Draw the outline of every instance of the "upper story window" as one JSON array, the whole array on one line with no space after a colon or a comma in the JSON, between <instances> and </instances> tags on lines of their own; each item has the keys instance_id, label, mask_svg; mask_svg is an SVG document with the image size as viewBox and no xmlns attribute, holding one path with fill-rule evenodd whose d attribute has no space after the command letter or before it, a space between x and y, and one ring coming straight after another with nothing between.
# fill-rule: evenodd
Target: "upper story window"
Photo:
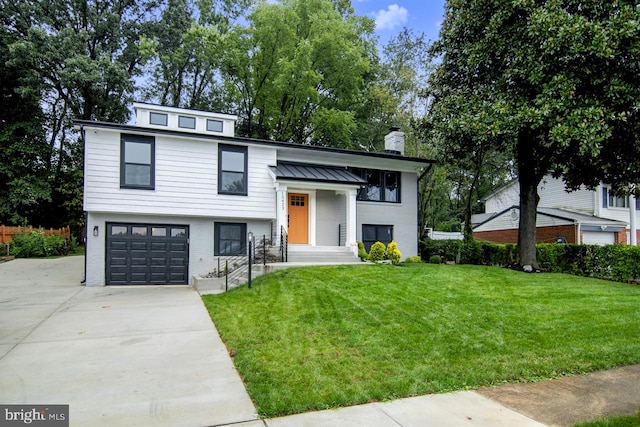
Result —
<instances>
[{"instance_id":1,"label":"upper story window","mask_svg":"<svg viewBox=\"0 0 640 427\"><path fill-rule=\"evenodd\" d=\"M195 129L196 127L196 119L195 117L185 116L179 116L178 121L178 126L181 128L191 129Z\"/></svg>"},{"instance_id":2,"label":"upper story window","mask_svg":"<svg viewBox=\"0 0 640 427\"><path fill-rule=\"evenodd\" d=\"M362 201L374 201L398 203L401 201L400 192L400 172L365 169L359 169L353 168L352 172L366 180L367 184L363 185L359 191L357 196L357 200Z\"/></svg>"},{"instance_id":3,"label":"upper story window","mask_svg":"<svg viewBox=\"0 0 640 427\"><path fill-rule=\"evenodd\" d=\"M164 113L150 112L150 124L154 125L167 126L168 122L168 115Z\"/></svg>"},{"instance_id":4,"label":"upper story window","mask_svg":"<svg viewBox=\"0 0 640 427\"><path fill-rule=\"evenodd\" d=\"M151 136L132 135L128 134L121 134L121 154L120 177L120 188L154 189L155 179L155 139Z\"/></svg>"},{"instance_id":5,"label":"upper story window","mask_svg":"<svg viewBox=\"0 0 640 427\"><path fill-rule=\"evenodd\" d=\"M612 193L610 188L606 187L602 187L602 196L603 196L602 200L603 204L602 203L603 208L629 208L629 198L625 196L621 197L616 196ZM638 202L636 199L636 209L638 206Z\"/></svg>"},{"instance_id":6,"label":"upper story window","mask_svg":"<svg viewBox=\"0 0 640 427\"><path fill-rule=\"evenodd\" d=\"M207 131L214 132L223 132L223 121L219 120L209 119L207 119Z\"/></svg>"},{"instance_id":7,"label":"upper story window","mask_svg":"<svg viewBox=\"0 0 640 427\"><path fill-rule=\"evenodd\" d=\"M226 145L220 144L218 155L218 193L221 194L247 195L248 182L247 171L247 154L248 152L247 147L241 146Z\"/></svg>"}]
</instances>

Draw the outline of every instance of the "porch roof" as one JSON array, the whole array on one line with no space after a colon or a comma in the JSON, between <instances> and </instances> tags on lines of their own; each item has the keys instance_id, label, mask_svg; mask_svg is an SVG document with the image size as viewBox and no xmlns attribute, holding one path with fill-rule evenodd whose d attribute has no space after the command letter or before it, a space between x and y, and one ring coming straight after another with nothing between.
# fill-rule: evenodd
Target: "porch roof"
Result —
<instances>
[{"instance_id":1,"label":"porch roof","mask_svg":"<svg viewBox=\"0 0 640 427\"><path fill-rule=\"evenodd\" d=\"M307 164L287 162L278 162L277 166L269 166L276 179L307 181L324 182L346 184L366 184L366 180L356 175L344 168Z\"/></svg>"}]
</instances>

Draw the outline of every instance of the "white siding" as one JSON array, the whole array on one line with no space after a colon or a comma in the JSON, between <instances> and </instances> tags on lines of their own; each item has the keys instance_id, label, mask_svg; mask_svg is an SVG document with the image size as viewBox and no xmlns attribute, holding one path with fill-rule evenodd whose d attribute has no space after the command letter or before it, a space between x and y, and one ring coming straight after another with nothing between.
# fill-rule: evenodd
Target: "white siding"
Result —
<instances>
[{"instance_id":1,"label":"white siding","mask_svg":"<svg viewBox=\"0 0 640 427\"><path fill-rule=\"evenodd\" d=\"M560 179L557 179L547 175L538 187L538 193L540 197L539 207L547 207L564 209L593 215L595 210L594 201L594 192L584 188L571 192L566 191L564 182Z\"/></svg>"},{"instance_id":2,"label":"white siding","mask_svg":"<svg viewBox=\"0 0 640 427\"><path fill-rule=\"evenodd\" d=\"M362 224L394 225L393 236L404 258L418 254L417 238L418 234L417 213L417 177L415 173L403 172L401 180L401 203L367 202L361 201L357 201L357 240L362 241Z\"/></svg>"},{"instance_id":3,"label":"white siding","mask_svg":"<svg viewBox=\"0 0 640 427\"><path fill-rule=\"evenodd\" d=\"M218 160L218 144L214 141L182 138L160 135L155 137L155 190L120 189L120 132L102 129L88 129L86 135L85 187L84 210L92 212L110 212L190 216L254 218L275 219L275 193L268 166L276 164L276 150L270 147L248 146L248 196L217 195Z\"/></svg>"},{"instance_id":4,"label":"white siding","mask_svg":"<svg viewBox=\"0 0 640 427\"><path fill-rule=\"evenodd\" d=\"M519 187L517 182L513 182L508 184L499 191L486 199L485 204L485 212L490 213L499 212L515 205L519 205Z\"/></svg>"},{"instance_id":5,"label":"white siding","mask_svg":"<svg viewBox=\"0 0 640 427\"><path fill-rule=\"evenodd\" d=\"M595 197L594 192L583 188L573 192L567 192L563 181L547 175L538 186L538 193L540 197L539 207L548 207L565 209L593 215L595 212ZM494 212L499 212L510 207L519 205L519 185L516 180L506 186L498 192L486 199L485 206L485 212L489 213Z\"/></svg>"}]
</instances>

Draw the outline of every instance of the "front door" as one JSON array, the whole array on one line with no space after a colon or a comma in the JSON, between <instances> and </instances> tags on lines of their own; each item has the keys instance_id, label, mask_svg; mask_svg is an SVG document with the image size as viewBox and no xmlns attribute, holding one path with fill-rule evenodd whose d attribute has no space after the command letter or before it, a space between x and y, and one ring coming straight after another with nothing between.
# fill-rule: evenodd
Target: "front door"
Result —
<instances>
[{"instance_id":1,"label":"front door","mask_svg":"<svg viewBox=\"0 0 640 427\"><path fill-rule=\"evenodd\" d=\"M288 206L289 222L288 227L289 243L298 244L308 244L308 221L309 217L308 204L308 195L304 194L288 193Z\"/></svg>"}]
</instances>

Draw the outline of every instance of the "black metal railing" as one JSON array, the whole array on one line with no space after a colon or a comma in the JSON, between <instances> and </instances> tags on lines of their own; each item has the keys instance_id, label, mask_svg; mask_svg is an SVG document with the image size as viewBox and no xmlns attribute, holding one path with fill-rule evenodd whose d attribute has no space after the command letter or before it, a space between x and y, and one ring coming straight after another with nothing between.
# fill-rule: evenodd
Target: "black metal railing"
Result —
<instances>
[{"instance_id":1,"label":"black metal railing","mask_svg":"<svg viewBox=\"0 0 640 427\"><path fill-rule=\"evenodd\" d=\"M280 250L281 262L288 262L288 235L287 231L284 226L281 226L280 239Z\"/></svg>"},{"instance_id":2,"label":"black metal railing","mask_svg":"<svg viewBox=\"0 0 640 427\"><path fill-rule=\"evenodd\" d=\"M338 225L338 246L343 246L343 244L346 244L346 224L341 223L339 224Z\"/></svg>"}]
</instances>

